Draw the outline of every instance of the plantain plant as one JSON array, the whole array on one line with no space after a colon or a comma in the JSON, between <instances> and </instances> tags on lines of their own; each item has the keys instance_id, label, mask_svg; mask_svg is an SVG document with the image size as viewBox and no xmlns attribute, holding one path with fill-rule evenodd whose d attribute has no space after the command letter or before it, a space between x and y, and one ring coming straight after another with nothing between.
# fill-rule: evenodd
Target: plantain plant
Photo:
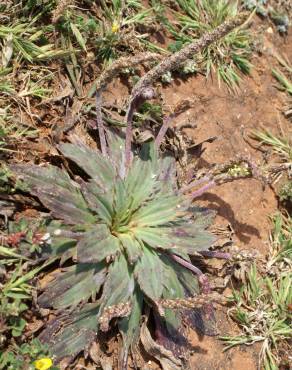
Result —
<instances>
[{"instance_id":1,"label":"plantain plant","mask_svg":"<svg viewBox=\"0 0 292 370\"><path fill-rule=\"evenodd\" d=\"M48 229L47 246L44 251L51 258L60 257L62 265L66 260L66 264L37 300L40 306L56 308L60 314L41 335L42 340L51 342L52 350L56 357L73 356L89 346L100 329L107 330L111 319L115 318L123 338L125 359L130 347L138 340L141 317L147 306L155 310L158 299L174 299L194 296L199 293L198 278L186 267L193 266L189 257L209 248L215 239L206 229L211 218L210 213L192 206L192 196L183 194L176 186L175 164L171 157L160 158L153 143L147 143L133 156L130 167L126 165L122 151L124 140L115 133L107 130L107 155L92 149L73 136L73 143L61 143L57 149L71 162L70 172L55 166L17 165L12 166L15 176L25 182L28 191L39 198L43 205L51 211L50 217L55 220ZM181 312L166 309L164 316L159 318L170 331L181 326ZM72 161L79 176L72 176Z\"/></svg>"}]
</instances>

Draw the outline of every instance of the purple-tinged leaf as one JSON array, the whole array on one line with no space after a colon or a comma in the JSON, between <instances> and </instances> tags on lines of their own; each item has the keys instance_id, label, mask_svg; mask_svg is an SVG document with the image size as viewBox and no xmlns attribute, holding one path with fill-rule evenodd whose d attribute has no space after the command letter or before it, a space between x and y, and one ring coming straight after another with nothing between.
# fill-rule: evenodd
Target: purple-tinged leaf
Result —
<instances>
[{"instance_id":1,"label":"purple-tinged leaf","mask_svg":"<svg viewBox=\"0 0 292 370\"><path fill-rule=\"evenodd\" d=\"M54 166L41 167L39 166L15 165L10 167L18 178L23 180L28 186L32 194L37 196L41 201L51 212L53 216L64 221L69 224L82 224L93 223L96 221L96 217L90 212L77 184L72 180L66 172Z\"/></svg>"},{"instance_id":2,"label":"purple-tinged leaf","mask_svg":"<svg viewBox=\"0 0 292 370\"><path fill-rule=\"evenodd\" d=\"M50 284L46 291L41 295L38 301L39 304L44 307L53 307L58 309L62 309L78 305L81 302L85 302L94 294L98 292L105 278L106 269L104 265L100 265L99 270L97 264L79 264L81 265L71 267L65 272L60 273L56 278L56 280Z\"/></svg>"},{"instance_id":3,"label":"purple-tinged leaf","mask_svg":"<svg viewBox=\"0 0 292 370\"><path fill-rule=\"evenodd\" d=\"M85 198L88 203L89 208L96 212L99 218L108 225L110 225L114 214L113 205L113 189L108 190L106 193L101 190L94 181L89 181L91 182L85 183L85 182L81 184L81 190Z\"/></svg>"},{"instance_id":4,"label":"purple-tinged leaf","mask_svg":"<svg viewBox=\"0 0 292 370\"><path fill-rule=\"evenodd\" d=\"M109 185L113 182L116 176L116 173L109 160L98 153L89 148L88 146L79 142L78 145L74 144L64 143L59 145L59 149L65 157L69 158L73 161L81 168L105 190L107 190Z\"/></svg>"},{"instance_id":5,"label":"purple-tinged leaf","mask_svg":"<svg viewBox=\"0 0 292 370\"><path fill-rule=\"evenodd\" d=\"M90 345L96 336L98 324L98 317L100 310L98 302L92 304L88 304L78 313L71 315L70 319L67 316L67 323L69 319L69 324L66 325L66 318L65 319L65 323L60 322L62 329L57 334L52 336L49 345L57 360L70 356L74 358L79 353Z\"/></svg>"},{"instance_id":6,"label":"purple-tinged leaf","mask_svg":"<svg viewBox=\"0 0 292 370\"><path fill-rule=\"evenodd\" d=\"M101 224L97 224L91 229L83 234L83 235L78 242L77 247L77 258L78 262L85 263L94 263L102 261L108 257L112 257L121 252L120 243L119 239L111 234L107 226Z\"/></svg>"}]
</instances>

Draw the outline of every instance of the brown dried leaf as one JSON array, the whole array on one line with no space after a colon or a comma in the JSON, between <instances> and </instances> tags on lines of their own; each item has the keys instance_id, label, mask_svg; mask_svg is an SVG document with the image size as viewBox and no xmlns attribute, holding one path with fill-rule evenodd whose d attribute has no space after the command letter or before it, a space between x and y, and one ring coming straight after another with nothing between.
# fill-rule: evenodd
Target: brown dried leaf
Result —
<instances>
[{"instance_id":1,"label":"brown dried leaf","mask_svg":"<svg viewBox=\"0 0 292 370\"><path fill-rule=\"evenodd\" d=\"M101 352L100 351L100 347L98 342L93 342L89 350L89 355L93 362L97 365L101 364L100 363L100 356Z\"/></svg>"}]
</instances>

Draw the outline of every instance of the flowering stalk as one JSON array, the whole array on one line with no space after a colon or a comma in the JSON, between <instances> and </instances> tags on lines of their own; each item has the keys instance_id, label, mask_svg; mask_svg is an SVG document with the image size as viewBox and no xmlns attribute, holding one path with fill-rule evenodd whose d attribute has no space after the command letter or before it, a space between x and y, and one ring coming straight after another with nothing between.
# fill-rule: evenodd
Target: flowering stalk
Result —
<instances>
[{"instance_id":1,"label":"flowering stalk","mask_svg":"<svg viewBox=\"0 0 292 370\"><path fill-rule=\"evenodd\" d=\"M102 118L101 105L102 104L101 89L97 89L95 97L96 97L96 119L99 136L101 149L101 152L103 156L107 156L107 148L105 134L105 130Z\"/></svg>"},{"instance_id":2,"label":"flowering stalk","mask_svg":"<svg viewBox=\"0 0 292 370\"><path fill-rule=\"evenodd\" d=\"M211 188L215 186L216 186L216 182L213 180L210 181L210 182L203 186L199 189L195 191L190 194L190 198L192 199L196 198L200 196Z\"/></svg>"},{"instance_id":3,"label":"flowering stalk","mask_svg":"<svg viewBox=\"0 0 292 370\"><path fill-rule=\"evenodd\" d=\"M170 124L172 121L174 117L173 113L172 115L171 113L164 121L155 140L155 146L157 150L158 150L165 135L168 129Z\"/></svg>"}]
</instances>

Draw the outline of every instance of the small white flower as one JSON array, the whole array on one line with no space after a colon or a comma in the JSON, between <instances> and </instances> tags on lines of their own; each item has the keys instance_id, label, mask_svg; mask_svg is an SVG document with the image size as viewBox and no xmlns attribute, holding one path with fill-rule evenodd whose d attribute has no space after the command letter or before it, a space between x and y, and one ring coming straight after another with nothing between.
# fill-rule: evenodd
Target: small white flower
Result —
<instances>
[{"instance_id":1,"label":"small white flower","mask_svg":"<svg viewBox=\"0 0 292 370\"><path fill-rule=\"evenodd\" d=\"M61 231L62 233L61 229L57 229L52 233L56 236L57 236L61 235Z\"/></svg>"},{"instance_id":2,"label":"small white flower","mask_svg":"<svg viewBox=\"0 0 292 370\"><path fill-rule=\"evenodd\" d=\"M46 233L42 236L41 240L43 241L47 241L46 242L50 239L51 236L50 233Z\"/></svg>"}]
</instances>

